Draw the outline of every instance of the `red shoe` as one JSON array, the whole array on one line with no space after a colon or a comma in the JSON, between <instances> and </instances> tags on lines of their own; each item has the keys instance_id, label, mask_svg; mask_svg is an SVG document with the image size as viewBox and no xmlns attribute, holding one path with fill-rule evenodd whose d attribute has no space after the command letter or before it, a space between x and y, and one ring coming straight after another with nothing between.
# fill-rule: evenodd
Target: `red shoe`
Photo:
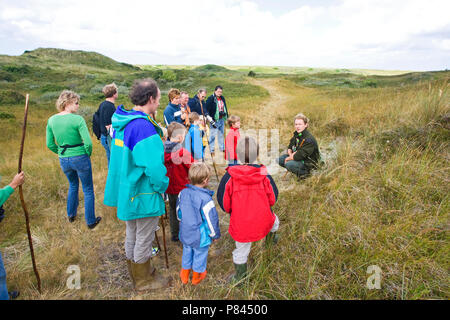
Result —
<instances>
[{"instance_id":1,"label":"red shoe","mask_svg":"<svg viewBox=\"0 0 450 320\"><path fill-rule=\"evenodd\" d=\"M205 271L201 273L193 272L192 283L193 285L197 285L198 284L204 279L205 279L206 275L207 275L207 271L205 269Z\"/></svg>"},{"instance_id":2,"label":"red shoe","mask_svg":"<svg viewBox=\"0 0 450 320\"><path fill-rule=\"evenodd\" d=\"M187 284L189 280L190 271L192 270L189 269L181 269L180 273L180 277L183 284Z\"/></svg>"}]
</instances>

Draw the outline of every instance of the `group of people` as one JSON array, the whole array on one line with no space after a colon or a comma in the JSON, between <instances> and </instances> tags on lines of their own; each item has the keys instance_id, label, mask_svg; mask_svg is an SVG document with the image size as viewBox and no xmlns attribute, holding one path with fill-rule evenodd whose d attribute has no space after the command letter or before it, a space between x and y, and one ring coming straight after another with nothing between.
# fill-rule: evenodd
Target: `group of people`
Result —
<instances>
[{"instance_id":1,"label":"group of people","mask_svg":"<svg viewBox=\"0 0 450 320\"><path fill-rule=\"evenodd\" d=\"M125 253L129 272L136 290L141 291L164 288L169 285L169 279L161 275L151 263L152 247L160 217L166 213L165 195L169 203L169 218L172 241L181 243L183 247L180 276L182 283L187 284L192 270L192 284L197 285L206 277L208 251L211 244L221 237L218 214L213 199L214 192L207 188L211 174L211 169L204 160L204 151L207 145L214 153L214 129L219 137L219 146L229 164L218 186L217 199L222 210L230 214L229 233L237 244L232 253L235 270L229 281L239 281L247 275L247 259L253 242L266 238L266 243L270 245L278 241L279 220L271 208L278 198L278 191L275 183L264 165L256 164L259 152L258 143L251 137L240 137L240 117L229 115L220 85L202 106L207 92L201 88L195 97L189 99L187 93L175 89L169 90L169 103L164 112L165 128L156 122L156 113L161 97L161 92L153 78L136 80L129 94L133 107L130 111L121 105L116 108L114 104L118 96L117 87L113 84L105 86L103 90L106 99L99 107L101 138L108 160L108 172L103 204L117 208L117 217L126 223ZM59 156L60 165L69 182L67 205L68 222L73 222L77 215L79 179L84 193L85 217L88 228L94 229L102 219L96 216L91 164L92 142L85 120L76 113L79 107L80 95L65 89L55 103L59 112L48 119L46 134L47 147ZM279 158L280 165L299 176L307 175L311 169L316 167L320 157L316 140L307 130L309 120L302 113L294 118L295 131L288 148L288 153ZM226 140L223 136L225 121L231 126ZM1 202L5 192L10 194L14 185L1 190ZM212 136L205 140L209 122Z\"/></svg>"}]
</instances>

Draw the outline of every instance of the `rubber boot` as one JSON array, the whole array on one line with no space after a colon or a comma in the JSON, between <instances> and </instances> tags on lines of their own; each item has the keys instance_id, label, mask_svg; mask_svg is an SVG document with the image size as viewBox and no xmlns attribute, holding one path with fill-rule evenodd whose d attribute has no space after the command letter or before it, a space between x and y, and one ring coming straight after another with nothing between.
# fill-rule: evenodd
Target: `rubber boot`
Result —
<instances>
[{"instance_id":1,"label":"rubber boot","mask_svg":"<svg viewBox=\"0 0 450 320\"><path fill-rule=\"evenodd\" d=\"M135 283L135 290L140 291L153 290L165 288L169 286L169 279L166 278L160 275L156 270L151 264L151 259L149 258L146 262L139 264L131 261L131 268L133 276Z\"/></svg>"},{"instance_id":2,"label":"rubber boot","mask_svg":"<svg viewBox=\"0 0 450 320\"><path fill-rule=\"evenodd\" d=\"M194 285L198 285L204 278L205 280L206 274L207 276L207 272L205 269L205 271L201 273L193 272L192 280L192 284Z\"/></svg>"},{"instance_id":3,"label":"rubber boot","mask_svg":"<svg viewBox=\"0 0 450 320\"><path fill-rule=\"evenodd\" d=\"M128 259L126 260L127 262L127 266L131 280L132 280L133 287L135 287L135 282L131 266L132 262L132 261Z\"/></svg>"},{"instance_id":4,"label":"rubber boot","mask_svg":"<svg viewBox=\"0 0 450 320\"><path fill-rule=\"evenodd\" d=\"M228 281L232 283L234 282L238 282L239 281L247 276L247 263L242 264L238 264L234 263L235 269L235 273L231 275Z\"/></svg>"},{"instance_id":5,"label":"rubber boot","mask_svg":"<svg viewBox=\"0 0 450 320\"><path fill-rule=\"evenodd\" d=\"M180 273L180 277L183 284L187 284L189 280L189 277L191 269L181 269Z\"/></svg>"},{"instance_id":6,"label":"rubber boot","mask_svg":"<svg viewBox=\"0 0 450 320\"><path fill-rule=\"evenodd\" d=\"M265 243L266 247L272 245L273 243L273 245L277 244L279 239L279 235L275 232L269 232L266 237L265 239Z\"/></svg>"}]
</instances>

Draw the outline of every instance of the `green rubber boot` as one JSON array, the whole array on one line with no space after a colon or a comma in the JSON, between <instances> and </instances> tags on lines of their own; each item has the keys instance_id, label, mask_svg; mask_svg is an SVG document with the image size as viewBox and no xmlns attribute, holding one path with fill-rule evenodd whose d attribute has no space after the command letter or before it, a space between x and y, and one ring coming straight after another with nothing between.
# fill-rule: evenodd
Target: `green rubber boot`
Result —
<instances>
[{"instance_id":1,"label":"green rubber boot","mask_svg":"<svg viewBox=\"0 0 450 320\"><path fill-rule=\"evenodd\" d=\"M232 283L238 282L247 276L247 263L243 264L238 264L234 263L235 269L235 273L232 274L229 279L229 282Z\"/></svg>"},{"instance_id":2,"label":"green rubber boot","mask_svg":"<svg viewBox=\"0 0 450 320\"><path fill-rule=\"evenodd\" d=\"M266 247L277 244L279 240L279 235L275 232L269 232L266 237L265 239L265 243Z\"/></svg>"}]
</instances>

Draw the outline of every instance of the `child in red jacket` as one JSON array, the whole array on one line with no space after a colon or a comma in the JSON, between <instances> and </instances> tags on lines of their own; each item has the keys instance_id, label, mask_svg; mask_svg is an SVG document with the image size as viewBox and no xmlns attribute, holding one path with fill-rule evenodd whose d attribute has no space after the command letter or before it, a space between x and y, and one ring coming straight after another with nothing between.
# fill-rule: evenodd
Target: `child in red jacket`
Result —
<instances>
[{"instance_id":1,"label":"child in red jacket","mask_svg":"<svg viewBox=\"0 0 450 320\"><path fill-rule=\"evenodd\" d=\"M267 168L263 165L253 164L257 158L259 150L259 146L253 138L245 137L237 143L236 153L239 160L244 165L239 165L229 166L226 173L220 182L217 194L218 203L225 212L230 213L230 218L229 233L236 242L236 248L233 252L233 261L235 266L236 272L232 279L237 281L245 277L247 270L247 259L250 252L252 242L258 241L266 237L266 244L276 243L278 239L275 233L278 229L279 225L279 218L272 212L271 207L275 204L278 194L277 188L272 178L267 172Z\"/></svg>"},{"instance_id":2,"label":"child in red jacket","mask_svg":"<svg viewBox=\"0 0 450 320\"><path fill-rule=\"evenodd\" d=\"M240 117L235 115L231 115L227 122L230 127L230 129L225 140L225 158L228 162L229 165L236 165L238 161L236 151L237 143L240 138L240 131L239 133L240 125Z\"/></svg>"},{"instance_id":3,"label":"child in red jacket","mask_svg":"<svg viewBox=\"0 0 450 320\"><path fill-rule=\"evenodd\" d=\"M166 191L169 198L169 205L170 209L169 213L169 217L172 241L179 241L179 223L176 212L176 204L178 196L181 190L183 190L189 182L188 175L189 170L194 160L190 152L183 148L182 145L185 138L186 128L181 124L176 122L172 122L167 129L168 140L164 142L164 158L168 178L169 176L169 185Z\"/></svg>"}]
</instances>

